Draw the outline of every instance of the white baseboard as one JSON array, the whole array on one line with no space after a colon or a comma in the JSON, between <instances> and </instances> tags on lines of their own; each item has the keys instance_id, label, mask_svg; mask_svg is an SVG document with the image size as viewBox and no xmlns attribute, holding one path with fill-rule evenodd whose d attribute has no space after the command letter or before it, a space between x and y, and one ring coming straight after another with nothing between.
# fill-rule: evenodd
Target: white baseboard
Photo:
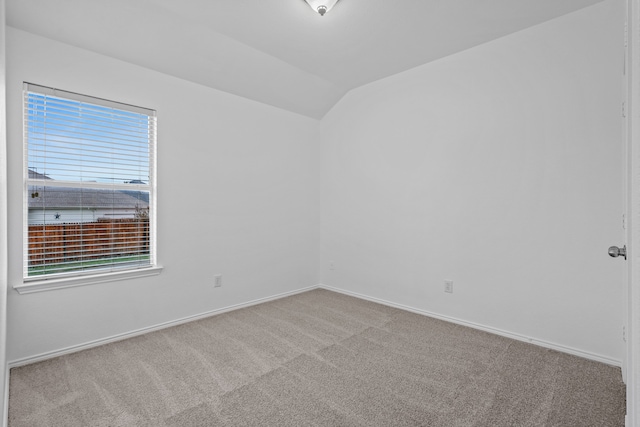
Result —
<instances>
[{"instance_id":1,"label":"white baseboard","mask_svg":"<svg viewBox=\"0 0 640 427\"><path fill-rule=\"evenodd\" d=\"M69 347L11 361L8 363L6 381L6 399L8 399L9 369L34 363L110 343L130 338L148 333L247 307L301 293L317 288L321 288L415 313L461 325L550 349L621 368L621 361L593 353L529 337L515 333L427 311L358 293L322 284L317 285L254 300L206 312L116 335Z\"/></svg>"},{"instance_id":2,"label":"white baseboard","mask_svg":"<svg viewBox=\"0 0 640 427\"><path fill-rule=\"evenodd\" d=\"M40 354L11 361L8 364L7 370L12 368L26 365L46 360L68 354L100 346L106 344L130 338L205 318L270 301L279 299L308 291L319 287L316 285L267 297L257 299L247 302L226 307L205 312L171 321L108 337ZM7 386L9 376L7 374ZM8 398L8 386L7 388L7 400Z\"/></svg>"},{"instance_id":3,"label":"white baseboard","mask_svg":"<svg viewBox=\"0 0 640 427\"><path fill-rule=\"evenodd\" d=\"M533 344L539 346L591 360L618 367L622 367L622 362L619 360L566 346L537 339L511 332L452 317L439 314L373 297L322 284L319 284L317 287L385 305L396 308L468 327L512 339Z\"/></svg>"}]
</instances>

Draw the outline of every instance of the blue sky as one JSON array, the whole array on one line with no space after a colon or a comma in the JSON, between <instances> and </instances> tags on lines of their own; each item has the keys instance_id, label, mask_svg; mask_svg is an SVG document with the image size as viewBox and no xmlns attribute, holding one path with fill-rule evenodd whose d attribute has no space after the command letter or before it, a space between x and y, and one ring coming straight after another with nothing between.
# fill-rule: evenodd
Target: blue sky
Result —
<instances>
[{"instance_id":1,"label":"blue sky","mask_svg":"<svg viewBox=\"0 0 640 427\"><path fill-rule=\"evenodd\" d=\"M150 119L147 115L33 92L28 92L27 113L28 161L29 168L57 180L90 181L109 183L120 183L133 180L149 181L149 135Z\"/></svg>"}]
</instances>

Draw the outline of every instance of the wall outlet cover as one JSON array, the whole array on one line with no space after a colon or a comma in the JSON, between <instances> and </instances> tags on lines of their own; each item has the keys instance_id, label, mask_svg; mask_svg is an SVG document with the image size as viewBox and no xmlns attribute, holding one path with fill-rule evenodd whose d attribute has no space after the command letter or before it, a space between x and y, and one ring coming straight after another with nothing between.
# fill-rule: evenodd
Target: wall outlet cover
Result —
<instances>
[{"instance_id":1,"label":"wall outlet cover","mask_svg":"<svg viewBox=\"0 0 640 427\"><path fill-rule=\"evenodd\" d=\"M444 285L444 291L447 293L453 293L453 281L451 280L445 280Z\"/></svg>"}]
</instances>

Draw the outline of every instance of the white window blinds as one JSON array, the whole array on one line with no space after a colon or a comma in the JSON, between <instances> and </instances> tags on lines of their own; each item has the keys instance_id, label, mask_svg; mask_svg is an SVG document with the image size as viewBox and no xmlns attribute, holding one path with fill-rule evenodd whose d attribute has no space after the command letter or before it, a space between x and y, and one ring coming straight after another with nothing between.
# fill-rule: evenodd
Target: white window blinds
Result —
<instances>
[{"instance_id":1,"label":"white window blinds","mask_svg":"<svg viewBox=\"0 0 640 427\"><path fill-rule=\"evenodd\" d=\"M149 267L155 264L155 192L156 113L151 110L41 86L25 83L24 88L25 212L24 228L24 279L41 279L71 275L101 273L117 270Z\"/></svg>"}]
</instances>

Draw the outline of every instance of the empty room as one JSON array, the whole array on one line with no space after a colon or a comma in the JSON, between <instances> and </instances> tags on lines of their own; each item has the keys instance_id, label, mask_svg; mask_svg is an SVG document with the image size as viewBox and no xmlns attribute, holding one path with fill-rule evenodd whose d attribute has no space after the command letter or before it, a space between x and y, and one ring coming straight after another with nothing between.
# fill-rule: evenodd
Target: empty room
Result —
<instances>
[{"instance_id":1,"label":"empty room","mask_svg":"<svg viewBox=\"0 0 640 427\"><path fill-rule=\"evenodd\" d=\"M0 0L0 105L0 400L3 426L600 426L640 426L640 259L633 250L640 242L640 0Z\"/></svg>"}]
</instances>

